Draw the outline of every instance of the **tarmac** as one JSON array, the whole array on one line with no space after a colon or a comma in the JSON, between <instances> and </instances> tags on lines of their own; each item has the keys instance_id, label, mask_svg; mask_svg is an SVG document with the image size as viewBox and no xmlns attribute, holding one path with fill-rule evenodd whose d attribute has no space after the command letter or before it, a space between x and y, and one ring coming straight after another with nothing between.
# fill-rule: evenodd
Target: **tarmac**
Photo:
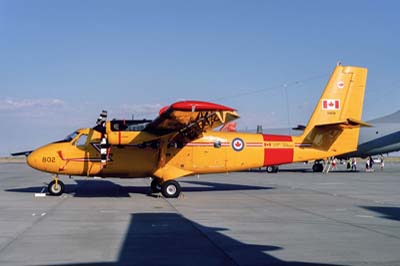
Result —
<instances>
[{"instance_id":1,"label":"tarmac","mask_svg":"<svg viewBox=\"0 0 400 266\"><path fill-rule=\"evenodd\" d=\"M97 180L81 178L62 179L66 184L67 193L59 197L35 197L35 193L40 193L51 179L49 175L31 169L23 163L1 163L0 168L0 265L203 265L301 265L308 266L325 265L374 265L395 266L400 264L400 164L387 163L384 170L367 173L362 169L358 172L347 172L341 164L339 170L326 174L310 172L311 165L297 164L286 166L278 174L268 174L263 171L256 171L196 176L179 179L184 193L178 199L166 199L158 195L149 194L150 179L109 179Z\"/></svg>"}]
</instances>

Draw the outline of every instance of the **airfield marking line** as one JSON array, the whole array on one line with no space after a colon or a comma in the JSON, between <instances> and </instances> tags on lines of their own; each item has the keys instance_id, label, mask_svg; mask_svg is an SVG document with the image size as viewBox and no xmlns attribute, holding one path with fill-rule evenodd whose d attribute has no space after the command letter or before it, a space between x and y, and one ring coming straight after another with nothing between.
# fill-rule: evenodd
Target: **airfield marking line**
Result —
<instances>
[{"instance_id":1,"label":"airfield marking line","mask_svg":"<svg viewBox=\"0 0 400 266\"><path fill-rule=\"evenodd\" d=\"M342 221L338 219L334 218L301 208L296 207L286 204L278 202L274 200L267 199L263 197L253 195L245 192L239 192L241 191L237 192L248 196L254 198L258 199L280 206L284 207L301 212L306 213L325 219L333 221L339 224L343 224L360 229L366 230L370 232L372 232L392 238L399 240L400 240L400 237L390 234L386 233L367 227L367 225L356 224L349 222Z\"/></svg>"},{"instance_id":2,"label":"airfield marking line","mask_svg":"<svg viewBox=\"0 0 400 266\"><path fill-rule=\"evenodd\" d=\"M13 244L18 241L21 237L35 226L48 217L49 217L49 213L50 214L65 201L70 197L65 197L67 198L62 198L61 200L51 207L50 208L50 209L45 212L44 212L39 215L31 215L33 216L37 216L38 218L33 221L29 226L20 232L15 235L15 237L12 237L11 240L2 247L0 249L0 258L2 254L2 253Z\"/></svg>"}]
</instances>

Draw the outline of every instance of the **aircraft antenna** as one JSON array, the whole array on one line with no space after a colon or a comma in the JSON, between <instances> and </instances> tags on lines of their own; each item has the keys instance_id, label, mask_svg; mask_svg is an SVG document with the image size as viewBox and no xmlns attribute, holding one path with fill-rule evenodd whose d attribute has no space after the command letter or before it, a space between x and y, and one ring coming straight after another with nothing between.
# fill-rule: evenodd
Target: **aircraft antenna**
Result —
<instances>
[{"instance_id":1,"label":"aircraft antenna","mask_svg":"<svg viewBox=\"0 0 400 266\"><path fill-rule=\"evenodd\" d=\"M283 90L286 102L287 115L288 131L289 136L291 132L290 131L291 127L290 122L290 115L289 102L287 90L287 84L283 84Z\"/></svg>"}]
</instances>

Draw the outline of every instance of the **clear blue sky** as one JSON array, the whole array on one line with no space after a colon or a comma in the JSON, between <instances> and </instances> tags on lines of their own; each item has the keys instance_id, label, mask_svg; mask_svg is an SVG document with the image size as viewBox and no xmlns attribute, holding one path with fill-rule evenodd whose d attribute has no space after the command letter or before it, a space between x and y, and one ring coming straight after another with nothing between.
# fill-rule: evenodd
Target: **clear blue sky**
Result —
<instances>
[{"instance_id":1,"label":"clear blue sky","mask_svg":"<svg viewBox=\"0 0 400 266\"><path fill-rule=\"evenodd\" d=\"M77 128L93 126L100 110L108 109L111 117L130 118L133 112L137 118L154 118L161 107L183 99L213 101L237 108L242 117L239 121L239 128L255 128L257 124L272 128L306 123L333 68L339 60L348 65L357 65L369 68L369 74L363 115L366 120L400 110L400 28L400 1L162 1L30 1L0 0L0 156L16 151L32 148L63 137ZM286 100L285 90L289 93Z\"/></svg>"}]
</instances>

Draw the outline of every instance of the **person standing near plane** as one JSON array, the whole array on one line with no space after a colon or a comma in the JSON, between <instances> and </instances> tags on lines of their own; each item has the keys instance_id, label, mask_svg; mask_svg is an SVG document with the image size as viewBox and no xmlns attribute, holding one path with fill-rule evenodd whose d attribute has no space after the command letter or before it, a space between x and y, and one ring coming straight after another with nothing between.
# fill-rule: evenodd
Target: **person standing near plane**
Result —
<instances>
[{"instance_id":1,"label":"person standing near plane","mask_svg":"<svg viewBox=\"0 0 400 266\"><path fill-rule=\"evenodd\" d=\"M384 168L384 158L385 157L381 156L381 167L380 165L381 172Z\"/></svg>"},{"instance_id":2,"label":"person standing near plane","mask_svg":"<svg viewBox=\"0 0 400 266\"><path fill-rule=\"evenodd\" d=\"M370 164L369 164L371 172L372 171L374 171L373 167L374 163L374 161L372 157L370 156L369 155L369 160Z\"/></svg>"},{"instance_id":3,"label":"person standing near plane","mask_svg":"<svg viewBox=\"0 0 400 266\"><path fill-rule=\"evenodd\" d=\"M332 170L336 170L337 162L335 156L332 161Z\"/></svg>"},{"instance_id":4,"label":"person standing near plane","mask_svg":"<svg viewBox=\"0 0 400 266\"><path fill-rule=\"evenodd\" d=\"M352 171L356 171L357 169L357 163L356 158L352 158L352 162L351 165L352 165L351 169Z\"/></svg>"}]
</instances>

